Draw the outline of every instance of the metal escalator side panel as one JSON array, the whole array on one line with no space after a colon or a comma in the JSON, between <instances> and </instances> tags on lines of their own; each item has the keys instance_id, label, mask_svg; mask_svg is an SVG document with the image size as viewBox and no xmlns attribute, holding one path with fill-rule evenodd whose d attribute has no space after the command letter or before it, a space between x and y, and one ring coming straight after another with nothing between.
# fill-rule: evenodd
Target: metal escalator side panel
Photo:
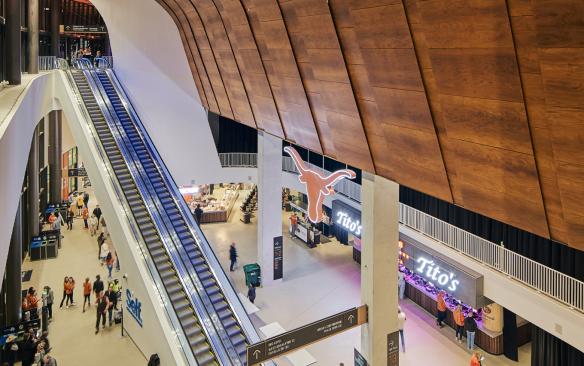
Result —
<instances>
[{"instance_id":1,"label":"metal escalator side panel","mask_svg":"<svg viewBox=\"0 0 584 366\"><path fill-rule=\"evenodd\" d=\"M234 313L238 321L246 335L250 343L258 342L260 338L244 308L242 303L222 268L213 250L210 246L204 234L193 218L184 200L180 194L177 186L146 130L129 100L122 86L117 79L113 70L109 69L105 71L120 97L124 107L132 117L133 122L137 125L137 130L141 135L151 153L159 163L158 167L162 172L167 184L173 194L173 198L177 203L179 209L186 219L199 247L215 278L217 278L223 292L229 300L229 304L234 308Z\"/></svg>"},{"instance_id":2,"label":"metal escalator side panel","mask_svg":"<svg viewBox=\"0 0 584 366\"><path fill-rule=\"evenodd\" d=\"M196 287L191 284L187 279L185 268L177 254L175 248L168 248L167 244L172 245L172 233L167 230L168 223L165 222L164 211L154 194L152 194L152 188L145 172L141 166L133 148L125 139L125 133L120 125L118 117L112 109L110 101L100 81L93 72L89 72L88 77L94 77L93 81L101 94L103 99L104 106L112 118L109 122L117 143L121 149L126 161L130 163L131 167L131 174L138 183L139 190L143 196L148 198L145 204L156 222L156 226L160 233L164 244L169 254L169 266L171 262L177 272L177 276L182 284L185 293L190 299L196 314L200 317L201 311L200 312L201 305L198 304L198 300L194 295L197 291ZM210 334L208 327L203 326L202 329L208 339L213 343L214 334ZM199 318L199 322L204 325L208 321ZM215 353L217 353L217 348L213 347Z\"/></svg>"},{"instance_id":3,"label":"metal escalator side panel","mask_svg":"<svg viewBox=\"0 0 584 366\"><path fill-rule=\"evenodd\" d=\"M112 138L111 133L107 127L105 120L104 115L95 110L95 105L99 103L97 93L87 91L92 89L90 83L86 76L77 74L72 76L79 90L83 91L82 99L89 107L94 109L94 112L90 113L92 115L91 119L99 139L101 140L107 137L105 134L110 133L109 137ZM123 160L123 158L114 144L114 145L107 148L103 147L110 162L112 171L114 169L114 174L117 178L121 174L129 175L128 168ZM144 239L149 250L151 250L153 243L161 243L156 234L150 237L145 236ZM196 364L195 360L192 356L193 347L187 343L181 348L190 350L186 355L190 364ZM138 192L134 184L130 182L125 188L123 195L127 198L132 191ZM144 205L131 205L130 210L135 217L139 208L145 209ZM167 284L167 281L155 281L158 288L161 295L164 291L164 287L158 286L158 283L162 283ZM200 357L209 358L208 352L203 349ZM172 301L162 299L164 304L172 304ZM114 158L118 160L117 168L113 161ZM97 132L98 126L96 122L101 125L100 132ZM180 324L177 328L176 324L174 329L180 329ZM172 317L169 313L171 317L171 323L175 324L177 323L172 321ZM154 276L153 270L149 272ZM159 268L155 269L158 273ZM123 183L120 181L120 185ZM211 364L217 364L216 362Z\"/></svg>"}]
</instances>

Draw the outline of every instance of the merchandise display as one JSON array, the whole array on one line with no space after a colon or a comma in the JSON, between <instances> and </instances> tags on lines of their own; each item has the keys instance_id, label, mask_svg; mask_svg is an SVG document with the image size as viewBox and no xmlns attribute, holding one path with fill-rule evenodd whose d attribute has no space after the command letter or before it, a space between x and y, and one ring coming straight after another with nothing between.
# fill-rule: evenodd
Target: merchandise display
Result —
<instances>
[{"instance_id":1,"label":"merchandise display","mask_svg":"<svg viewBox=\"0 0 584 366\"><path fill-rule=\"evenodd\" d=\"M240 184L229 184L219 188L211 189L211 186L207 185L191 188L193 189L183 189L183 196L189 205L191 211L193 215L198 204L203 211L200 223L227 222L231 214L232 210L239 195Z\"/></svg>"}]
</instances>

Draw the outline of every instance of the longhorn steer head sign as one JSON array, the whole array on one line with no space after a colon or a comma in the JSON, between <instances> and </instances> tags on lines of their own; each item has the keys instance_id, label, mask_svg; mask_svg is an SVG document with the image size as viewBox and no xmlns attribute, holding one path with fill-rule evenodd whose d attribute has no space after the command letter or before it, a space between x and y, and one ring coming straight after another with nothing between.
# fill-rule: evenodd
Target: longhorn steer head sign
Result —
<instances>
[{"instance_id":1,"label":"longhorn steer head sign","mask_svg":"<svg viewBox=\"0 0 584 366\"><path fill-rule=\"evenodd\" d=\"M323 217L322 206L325 197L334 193L333 186L338 182L344 178L352 179L356 177L356 173L354 171L347 169L338 170L325 177L318 172L308 167L294 148L287 145L284 150L287 154L291 156L300 174L299 181L305 185L308 199L308 217L311 222L318 223L322 221Z\"/></svg>"}]
</instances>

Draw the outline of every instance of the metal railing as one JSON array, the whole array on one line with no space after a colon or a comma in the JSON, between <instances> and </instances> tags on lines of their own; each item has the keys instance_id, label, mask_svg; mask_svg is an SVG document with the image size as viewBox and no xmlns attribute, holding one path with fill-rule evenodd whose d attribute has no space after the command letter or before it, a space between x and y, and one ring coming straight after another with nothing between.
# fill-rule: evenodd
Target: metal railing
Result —
<instances>
[{"instance_id":1,"label":"metal railing","mask_svg":"<svg viewBox=\"0 0 584 366\"><path fill-rule=\"evenodd\" d=\"M52 70L58 68L58 66L57 57L53 56L39 56L38 59L38 66L40 71L47 71Z\"/></svg>"},{"instance_id":2,"label":"metal railing","mask_svg":"<svg viewBox=\"0 0 584 366\"><path fill-rule=\"evenodd\" d=\"M578 280L530 259L495 243L489 241L406 205L400 203L399 207L400 223L422 233L427 236L496 270L572 308L584 313L584 282Z\"/></svg>"},{"instance_id":3,"label":"metal railing","mask_svg":"<svg viewBox=\"0 0 584 366\"><path fill-rule=\"evenodd\" d=\"M257 153L219 153L219 157L222 167L257 167Z\"/></svg>"}]
</instances>

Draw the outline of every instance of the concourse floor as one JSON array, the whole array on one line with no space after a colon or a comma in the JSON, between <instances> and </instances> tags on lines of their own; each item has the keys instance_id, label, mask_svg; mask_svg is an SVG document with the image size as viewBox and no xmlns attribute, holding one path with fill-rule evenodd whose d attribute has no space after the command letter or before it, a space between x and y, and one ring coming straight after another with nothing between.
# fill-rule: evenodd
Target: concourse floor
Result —
<instances>
[{"instance_id":1,"label":"concourse floor","mask_svg":"<svg viewBox=\"0 0 584 366\"><path fill-rule=\"evenodd\" d=\"M360 304L360 267L352 258L352 247L342 245L335 241L310 249L298 239L291 239L287 233L287 218L290 214L282 213L282 226L284 237L284 281L258 288L255 304L260 310L251 316L256 328L275 322L287 331ZM449 366L469 364L470 354L465 348L465 343L460 344L455 341L454 330L447 327L440 329L436 327L434 317L406 298L401 305L407 316L405 329L406 353L400 354L400 365L410 366L419 365ZM251 225L240 222L241 215L239 202L235 206L228 223L203 224L202 228L237 291L243 294L247 294L242 265L257 262L257 219L253 217ZM360 332L357 328L306 347L307 352L316 360L315 364L324 366L353 365L353 348L360 349ZM484 366L530 365L531 344L527 344L519 349L520 362L516 363L501 356L486 355ZM237 243L239 266L235 272L229 272L229 246L233 240ZM280 357L277 361L278 365L293 365L287 357ZM245 198L247 192L241 192L240 201Z\"/></svg>"},{"instance_id":2,"label":"concourse floor","mask_svg":"<svg viewBox=\"0 0 584 366\"><path fill-rule=\"evenodd\" d=\"M107 268L99 264L96 236L91 237L88 230L83 229L83 219L75 218L72 231L67 231L66 226L62 227L63 239L58 258L31 262L28 258L23 265L23 271L33 270L31 280L23 283L23 289L33 286L37 289L39 297L45 285L49 285L54 291L53 319L49 327L49 339L52 349L51 353L60 365L67 366L71 365L100 366L104 364L113 365L146 365L146 359L128 336L121 337L121 325L107 326L96 335L94 335L96 315L94 303L85 313L82 312L83 298L83 282L87 276L93 284L96 275L99 274L107 287ZM63 288L63 280L64 276L73 276L76 283L74 294L75 306L59 309ZM95 198L90 191L90 213L95 206ZM121 271L112 273L113 278L121 278L124 264ZM108 244L113 253L113 243L108 239ZM91 301L95 300L92 292Z\"/></svg>"}]
</instances>

